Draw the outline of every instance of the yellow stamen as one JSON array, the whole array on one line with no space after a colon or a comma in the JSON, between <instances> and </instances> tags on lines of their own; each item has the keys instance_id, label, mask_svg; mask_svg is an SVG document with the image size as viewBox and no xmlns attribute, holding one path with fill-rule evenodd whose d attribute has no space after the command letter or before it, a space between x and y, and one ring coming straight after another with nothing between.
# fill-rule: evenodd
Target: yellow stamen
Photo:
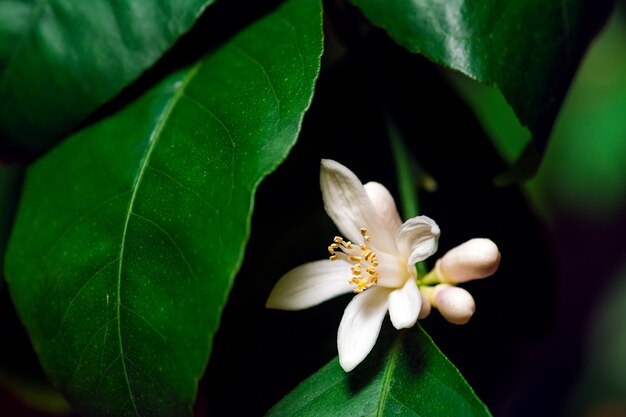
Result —
<instances>
[{"instance_id":1,"label":"yellow stamen","mask_svg":"<svg viewBox=\"0 0 626 417\"><path fill-rule=\"evenodd\" d=\"M379 276L376 268L379 264L376 254L365 244L371 239L367 232L367 228L360 228L360 232L365 242L361 243L356 246L350 241L345 241L341 236L335 236L332 243L328 248L330 255L330 260L336 260L341 259L352 264L351 269L352 277L348 282L352 285L357 285L353 292L356 293L361 293L372 286L377 284ZM363 276L363 268L368 274Z\"/></svg>"}]
</instances>

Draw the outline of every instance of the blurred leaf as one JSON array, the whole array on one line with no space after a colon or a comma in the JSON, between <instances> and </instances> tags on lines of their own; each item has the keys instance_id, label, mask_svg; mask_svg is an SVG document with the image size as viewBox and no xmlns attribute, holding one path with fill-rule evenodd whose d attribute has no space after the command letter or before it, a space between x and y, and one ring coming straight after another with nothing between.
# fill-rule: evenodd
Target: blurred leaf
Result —
<instances>
[{"instance_id":1,"label":"blurred leaf","mask_svg":"<svg viewBox=\"0 0 626 417\"><path fill-rule=\"evenodd\" d=\"M544 146L564 97L584 51L610 11L613 0L596 1L566 0L547 2L543 0L514 1L422 0L401 0L390 2L379 0L350 0L376 25L386 30L392 38L412 52L422 54L435 62L460 72L487 85L498 87L523 125L528 127L540 149Z\"/></svg>"},{"instance_id":2,"label":"blurred leaf","mask_svg":"<svg viewBox=\"0 0 626 417\"><path fill-rule=\"evenodd\" d=\"M5 166L0 164L0 276L3 269L4 257L13 221L20 188L23 178L23 167L19 166Z\"/></svg>"},{"instance_id":3,"label":"blurred leaf","mask_svg":"<svg viewBox=\"0 0 626 417\"><path fill-rule=\"evenodd\" d=\"M502 159L511 165L515 164L522 156L525 150L533 143L530 132L520 124L514 112L497 88L486 86L458 74L450 72L448 78L459 93L468 104L482 125Z\"/></svg>"},{"instance_id":4,"label":"blurred leaf","mask_svg":"<svg viewBox=\"0 0 626 417\"><path fill-rule=\"evenodd\" d=\"M269 411L268 416L347 416L394 415L439 417L490 416L488 409L478 398L459 372L439 350L419 324L413 329L399 333L389 348L376 350L358 367L350 373L344 372L336 358L305 381Z\"/></svg>"},{"instance_id":5,"label":"blurred leaf","mask_svg":"<svg viewBox=\"0 0 626 417\"><path fill-rule=\"evenodd\" d=\"M585 216L590 215L601 218L612 215L619 215L626 204L626 170L624 166L626 159L626 54L626 23L621 15L616 13L604 33L599 37L582 65L555 129L553 136L536 179L529 184L529 189L536 204L546 212L558 207L573 211Z\"/></svg>"},{"instance_id":6,"label":"blurred leaf","mask_svg":"<svg viewBox=\"0 0 626 417\"><path fill-rule=\"evenodd\" d=\"M122 2L105 0L86 1L0 0L0 137L27 150L38 151L46 148L71 129L102 104L112 98L155 62L175 41L181 34L187 31L202 12L213 0L179 0Z\"/></svg>"},{"instance_id":7,"label":"blurred leaf","mask_svg":"<svg viewBox=\"0 0 626 417\"><path fill-rule=\"evenodd\" d=\"M517 160L513 162L512 166L506 171L494 178L494 185L499 186L507 186L516 183L524 182L534 177L539 169L541 161L540 157L533 143L528 143Z\"/></svg>"},{"instance_id":8,"label":"blurred leaf","mask_svg":"<svg viewBox=\"0 0 626 417\"><path fill-rule=\"evenodd\" d=\"M254 23L195 66L172 75L121 112L72 136L30 167L26 183L8 253L6 268L11 294L47 374L81 413L88 416L189 416L198 380L203 373L223 306L241 261L249 232L253 195L258 183L284 159L298 136L303 115L311 100L322 51L321 6L317 0L290 0L270 15Z\"/></svg>"}]
</instances>

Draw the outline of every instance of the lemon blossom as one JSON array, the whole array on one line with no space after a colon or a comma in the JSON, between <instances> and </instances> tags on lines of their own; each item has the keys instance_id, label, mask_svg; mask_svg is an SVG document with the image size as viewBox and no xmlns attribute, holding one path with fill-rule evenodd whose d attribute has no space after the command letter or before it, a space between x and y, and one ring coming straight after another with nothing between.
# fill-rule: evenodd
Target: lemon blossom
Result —
<instances>
[{"instance_id":1,"label":"lemon blossom","mask_svg":"<svg viewBox=\"0 0 626 417\"><path fill-rule=\"evenodd\" d=\"M412 327L417 321L422 305L422 297L417 285L415 264L429 257L436 251L440 229L433 220L425 216L417 216L402 223L393 199L388 190L379 183L371 182L364 186L348 168L332 160L322 160L320 181L325 210L345 237L336 236L328 248L330 258L304 264L293 269L282 277L272 291L267 301L266 307L287 310L298 310L308 308L339 295L351 292L357 293L345 309L338 331L338 350L340 364L346 372L351 371L369 354L375 343L388 310L394 328L400 329Z\"/></svg>"},{"instance_id":2,"label":"lemon blossom","mask_svg":"<svg viewBox=\"0 0 626 417\"><path fill-rule=\"evenodd\" d=\"M501 257L497 245L491 240L484 238L474 238L450 250L438 259L433 270L424 276L420 277L419 283L423 302L420 318L427 317L432 307L436 308L447 321L454 324L464 324L468 322L474 313L476 308L474 299L468 291L454 285L477 279L485 278L494 274L498 269Z\"/></svg>"}]
</instances>

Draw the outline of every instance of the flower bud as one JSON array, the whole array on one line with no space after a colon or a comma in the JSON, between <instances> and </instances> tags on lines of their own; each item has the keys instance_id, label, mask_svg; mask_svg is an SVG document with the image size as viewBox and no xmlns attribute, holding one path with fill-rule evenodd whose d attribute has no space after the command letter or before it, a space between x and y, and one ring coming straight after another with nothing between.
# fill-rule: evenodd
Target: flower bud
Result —
<instances>
[{"instance_id":1,"label":"flower bud","mask_svg":"<svg viewBox=\"0 0 626 417\"><path fill-rule=\"evenodd\" d=\"M430 313L431 311L431 303L430 299L429 292L425 291L430 288L425 288L421 290L420 289L420 294L422 302L421 304L421 308L418 317L418 319L423 319L427 317Z\"/></svg>"},{"instance_id":2,"label":"flower bud","mask_svg":"<svg viewBox=\"0 0 626 417\"><path fill-rule=\"evenodd\" d=\"M493 274L498 268L500 260L500 253L495 243L488 239L480 238L474 238L450 250L441 258L437 262L435 266L435 272L441 282L456 283L460 283L489 276Z\"/></svg>"},{"instance_id":3,"label":"flower bud","mask_svg":"<svg viewBox=\"0 0 626 417\"><path fill-rule=\"evenodd\" d=\"M463 289L458 287L451 286L447 284L439 284L434 289L431 296L432 305L437 308L445 319L451 323L456 324L463 324L467 323L475 311L475 303L473 298L470 293Z\"/></svg>"}]
</instances>

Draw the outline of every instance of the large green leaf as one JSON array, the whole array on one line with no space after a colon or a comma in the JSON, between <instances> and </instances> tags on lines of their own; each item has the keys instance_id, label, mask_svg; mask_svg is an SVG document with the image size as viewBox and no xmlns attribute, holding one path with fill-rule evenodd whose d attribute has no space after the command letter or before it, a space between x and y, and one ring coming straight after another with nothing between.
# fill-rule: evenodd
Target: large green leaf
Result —
<instances>
[{"instance_id":1,"label":"large green leaf","mask_svg":"<svg viewBox=\"0 0 626 417\"><path fill-rule=\"evenodd\" d=\"M38 151L48 146L136 78L165 52L181 34L187 31L199 15L213 0L112 1L107 0L74 1L70 0L0 0L0 137L30 150Z\"/></svg>"},{"instance_id":2,"label":"large green leaf","mask_svg":"<svg viewBox=\"0 0 626 417\"><path fill-rule=\"evenodd\" d=\"M353 372L346 374L335 359L305 381L269 411L268 416L347 416L412 416L449 417L490 416L488 409L477 397L458 371L439 350L420 325L413 329L399 333L390 347L376 350Z\"/></svg>"},{"instance_id":3,"label":"large green leaf","mask_svg":"<svg viewBox=\"0 0 626 417\"><path fill-rule=\"evenodd\" d=\"M485 84L498 87L514 110L521 123L530 129L540 146L544 145L562 101L584 51L600 25L604 22L613 2L612 0L591 1L573 0L548 1L540 0L399 0L390 2L382 0L350 0L375 24L385 29L392 38L412 52L423 54L435 62L458 71Z\"/></svg>"},{"instance_id":4,"label":"large green leaf","mask_svg":"<svg viewBox=\"0 0 626 417\"><path fill-rule=\"evenodd\" d=\"M240 263L249 232L253 193L261 179L282 161L297 138L304 112L309 106L319 68L322 45L321 6L318 0L290 0L270 15L254 23L194 67L172 75L127 108L61 143L29 169L7 257L6 270L11 294L47 374L80 412L90 416L176 416L189 414L198 381L204 370L223 306Z\"/></svg>"}]
</instances>

